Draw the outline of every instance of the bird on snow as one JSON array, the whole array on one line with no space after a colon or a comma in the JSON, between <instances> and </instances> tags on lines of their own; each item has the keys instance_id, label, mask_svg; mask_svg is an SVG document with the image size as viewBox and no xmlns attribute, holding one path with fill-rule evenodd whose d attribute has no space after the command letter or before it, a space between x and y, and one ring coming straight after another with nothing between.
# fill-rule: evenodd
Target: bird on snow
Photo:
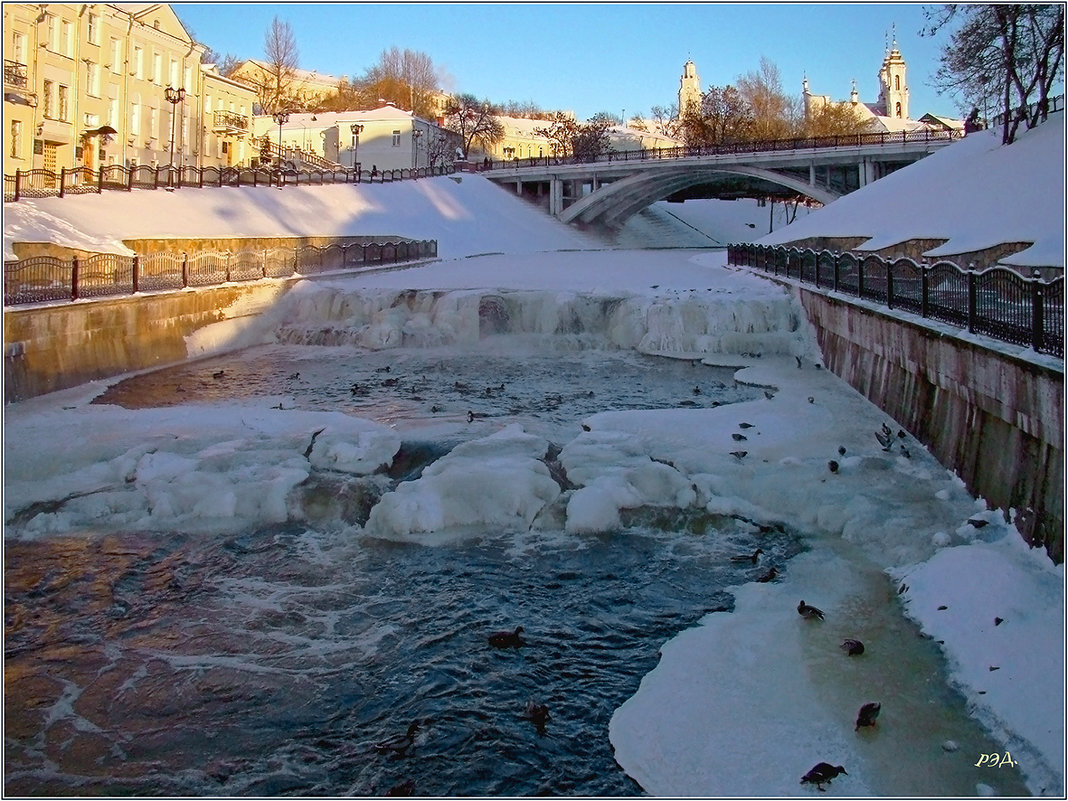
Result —
<instances>
[{"instance_id":1,"label":"bird on snow","mask_svg":"<svg viewBox=\"0 0 1068 801\"><path fill-rule=\"evenodd\" d=\"M389 752L401 755L405 753L411 746L414 742L415 735L418 731L420 727L419 722L413 722L408 728L406 734L396 736L381 742L374 744L374 750L385 753Z\"/></svg>"},{"instance_id":2,"label":"bird on snow","mask_svg":"<svg viewBox=\"0 0 1068 801\"><path fill-rule=\"evenodd\" d=\"M740 555L731 557L731 562L748 562L752 564L756 564L760 555L764 553L761 548L757 548L752 554Z\"/></svg>"},{"instance_id":3,"label":"bird on snow","mask_svg":"<svg viewBox=\"0 0 1068 801\"><path fill-rule=\"evenodd\" d=\"M878 440L884 451L888 451L892 448L894 441L891 435L884 431L878 431L874 433L877 440Z\"/></svg>"},{"instance_id":4,"label":"bird on snow","mask_svg":"<svg viewBox=\"0 0 1068 801\"><path fill-rule=\"evenodd\" d=\"M849 656L854 656L864 654L865 648L861 641L854 639L845 639L840 646Z\"/></svg>"},{"instance_id":5,"label":"bird on snow","mask_svg":"<svg viewBox=\"0 0 1068 801\"><path fill-rule=\"evenodd\" d=\"M842 765L834 766L826 762L819 762L801 778L801 783L814 783L820 791L824 790L822 785L829 782L834 778L840 774L849 775Z\"/></svg>"},{"instance_id":6,"label":"bird on snow","mask_svg":"<svg viewBox=\"0 0 1068 801\"><path fill-rule=\"evenodd\" d=\"M747 422L742 422L738 424L740 428L745 429L751 428L755 426L752 426L754 425Z\"/></svg>"},{"instance_id":7,"label":"bird on snow","mask_svg":"<svg viewBox=\"0 0 1068 801\"><path fill-rule=\"evenodd\" d=\"M746 451L733 451L729 454L740 460L746 456L748 452Z\"/></svg>"},{"instance_id":8,"label":"bird on snow","mask_svg":"<svg viewBox=\"0 0 1068 801\"><path fill-rule=\"evenodd\" d=\"M838 451L839 455L840 455L844 456L846 452L846 448L843 446L839 446Z\"/></svg>"},{"instance_id":9,"label":"bird on snow","mask_svg":"<svg viewBox=\"0 0 1068 801\"><path fill-rule=\"evenodd\" d=\"M497 632L489 635L488 641L491 646L498 648L518 648L526 644L520 635L524 630L522 626L517 626L514 632Z\"/></svg>"},{"instance_id":10,"label":"bird on snow","mask_svg":"<svg viewBox=\"0 0 1068 801\"><path fill-rule=\"evenodd\" d=\"M732 433L732 438L736 441L747 441L747 437L739 433Z\"/></svg>"},{"instance_id":11,"label":"bird on snow","mask_svg":"<svg viewBox=\"0 0 1068 801\"><path fill-rule=\"evenodd\" d=\"M865 703L860 709L856 720L855 731L861 727L875 726L875 723L881 709L881 704L877 702Z\"/></svg>"},{"instance_id":12,"label":"bird on snow","mask_svg":"<svg viewBox=\"0 0 1068 801\"><path fill-rule=\"evenodd\" d=\"M833 473L837 473L839 469L839 463L835 460L828 460L828 466L829 470Z\"/></svg>"},{"instance_id":13,"label":"bird on snow","mask_svg":"<svg viewBox=\"0 0 1068 801\"><path fill-rule=\"evenodd\" d=\"M803 599L798 604L797 610L799 614L807 619L815 619L824 620L824 613L819 609L817 607L806 604Z\"/></svg>"}]
</instances>

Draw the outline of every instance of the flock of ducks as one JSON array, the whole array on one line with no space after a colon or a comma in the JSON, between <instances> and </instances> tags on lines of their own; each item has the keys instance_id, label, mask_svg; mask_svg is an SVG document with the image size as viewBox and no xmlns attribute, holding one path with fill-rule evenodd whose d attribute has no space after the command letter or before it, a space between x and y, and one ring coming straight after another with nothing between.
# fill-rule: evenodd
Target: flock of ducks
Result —
<instances>
[{"instance_id":1,"label":"flock of ducks","mask_svg":"<svg viewBox=\"0 0 1068 801\"><path fill-rule=\"evenodd\" d=\"M815 784L818 790L824 791L822 786L841 774L849 775L842 765L833 765L827 762L819 762L801 777L801 783ZM863 727L874 727L881 710L881 702L867 702L862 705L858 711L855 722L854 731L858 731ZM797 610L800 615L807 620L824 621L824 611L808 603L803 599L798 602ZM859 639L847 638L839 646L849 657L859 656L865 653L865 646Z\"/></svg>"}]
</instances>

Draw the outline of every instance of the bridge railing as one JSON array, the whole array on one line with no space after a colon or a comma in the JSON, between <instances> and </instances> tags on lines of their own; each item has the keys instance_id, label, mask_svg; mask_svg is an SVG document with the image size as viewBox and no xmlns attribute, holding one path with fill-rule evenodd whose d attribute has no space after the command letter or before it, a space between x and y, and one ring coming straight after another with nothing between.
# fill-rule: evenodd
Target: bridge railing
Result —
<instances>
[{"instance_id":1,"label":"bridge railing","mask_svg":"<svg viewBox=\"0 0 1068 801\"><path fill-rule=\"evenodd\" d=\"M1037 352L1064 358L1064 277L1046 282L1037 277L1028 278L1011 269L996 267L983 271L963 270L952 262L918 263L908 258L887 260L873 254L862 257L848 252L842 253L746 243L727 246L728 263L757 269L884 305L892 309L899 308L926 318L942 321L1005 342L1031 348Z\"/></svg>"},{"instance_id":2,"label":"bridge railing","mask_svg":"<svg viewBox=\"0 0 1068 801\"><path fill-rule=\"evenodd\" d=\"M809 150L910 143L949 142L963 137L963 131L925 129L916 131L886 132L803 138L765 140L712 145L678 146L666 148L613 151L593 157L574 157L544 156L495 160L485 159L475 167L480 170L526 168L595 163L643 161L659 159L675 159L719 155L730 155L763 152Z\"/></svg>"},{"instance_id":3,"label":"bridge railing","mask_svg":"<svg viewBox=\"0 0 1068 801\"><path fill-rule=\"evenodd\" d=\"M4 175L4 202L14 202L24 198L63 197L70 194L101 193L106 190L169 189L235 186L272 186L279 187L334 183L382 183L451 174L455 171L454 164L444 166L378 170L355 169L342 167L317 169L281 169L273 167L205 167L165 165L158 166L142 165L133 166L105 165L94 171L85 167L70 169L62 168L57 172L45 169L17 170L14 175Z\"/></svg>"},{"instance_id":4,"label":"bridge railing","mask_svg":"<svg viewBox=\"0 0 1068 801\"><path fill-rule=\"evenodd\" d=\"M203 287L268 278L281 278L376 265L404 263L437 256L437 240L388 240L367 243L333 244L322 247L310 245L189 254L184 252L164 252L142 255L98 254L87 257L64 258L40 256L4 262L4 306L57 301L73 301L90 297L123 296L145 291L173 290L191 287Z\"/></svg>"}]
</instances>

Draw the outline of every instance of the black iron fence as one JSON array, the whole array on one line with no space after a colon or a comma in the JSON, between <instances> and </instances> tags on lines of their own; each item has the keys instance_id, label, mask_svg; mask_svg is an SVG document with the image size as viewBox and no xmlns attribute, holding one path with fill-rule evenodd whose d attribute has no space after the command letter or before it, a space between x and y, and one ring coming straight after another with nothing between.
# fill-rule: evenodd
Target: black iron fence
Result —
<instances>
[{"instance_id":1,"label":"black iron fence","mask_svg":"<svg viewBox=\"0 0 1068 801\"><path fill-rule=\"evenodd\" d=\"M923 317L941 321L1006 342L1032 348L1037 352L1064 358L1064 277L1046 282L1037 277L1027 278L1014 270L996 267L982 271L962 270L953 262L918 263L908 258L887 260L875 255L859 256L849 252L841 253L751 244L728 245L728 263L757 269L913 313Z\"/></svg>"},{"instance_id":2,"label":"black iron fence","mask_svg":"<svg viewBox=\"0 0 1068 801\"><path fill-rule=\"evenodd\" d=\"M4 202L13 202L24 198L63 197L69 194L101 193L105 190L164 189L255 186L278 187L335 183L381 183L451 174L454 170L453 165L386 170L367 170L347 168L329 169L281 169L274 167L234 167L156 166L142 165L131 167L108 165L95 170L84 167L68 169L62 167L59 172L44 169L16 170L15 175L4 175Z\"/></svg>"},{"instance_id":3,"label":"black iron fence","mask_svg":"<svg viewBox=\"0 0 1068 801\"><path fill-rule=\"evenodd\" d=\"M635 150L612 151L595 156L581 157L542 156L496 160L486 159L473 165L476 170L500 169L605 162L649 160L796 150L830 149L844 147L939 142L949 142L963 137L963 131L924 129L919 131L860 133L850 135L753 141L712 145L676 146L668 148L646 148Z\"/></svg>"},{"instance_id":4,"label":"black iron fence","mask_svg":"<svg viewBox=\"0 0 1068 801\"><path fill-rule=\"evenodd\" d=\"M436 240L374 242L365 244L333 244L323 247L307 245L192 254L177 252L166 252L144 255L99 254L83 258L32 257L4 263L4 306L130 294L139 292L213 286L225 283L313 274L350 268L401 263L437 257Z\"/></svg>"}]
</instances>

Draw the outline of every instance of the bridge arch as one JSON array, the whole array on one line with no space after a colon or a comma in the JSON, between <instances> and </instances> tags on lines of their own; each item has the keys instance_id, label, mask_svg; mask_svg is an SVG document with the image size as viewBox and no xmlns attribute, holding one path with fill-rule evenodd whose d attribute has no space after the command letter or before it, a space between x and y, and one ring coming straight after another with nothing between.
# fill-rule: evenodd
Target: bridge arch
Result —
<instances>
[{"instance_id":1,"label":"bridge arch","mask_svg":"<svg viewBox=\"0 0 1068 801\"><path fill-rule=\"evenodd\" d=\"M815 200L826 205L839 197L838 193L774 171L754 166L698 166L690 164L671 169L641 172L601 186L591 194L572 204L558 215L561 221L569 223L577 221L586 224L597 222L612 227L619 227L630 217L653 203L686 189L710 183L725 176L739 176L769 183Z\"/></svg>"}]
</instances>

